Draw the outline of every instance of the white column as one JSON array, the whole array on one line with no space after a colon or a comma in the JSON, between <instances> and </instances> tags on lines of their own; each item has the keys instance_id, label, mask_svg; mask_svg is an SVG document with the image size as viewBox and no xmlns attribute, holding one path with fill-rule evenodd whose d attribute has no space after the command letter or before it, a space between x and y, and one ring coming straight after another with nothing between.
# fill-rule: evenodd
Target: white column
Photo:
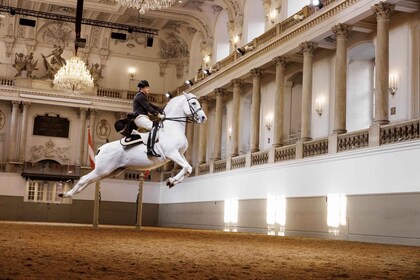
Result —
<instances>
[{"instance_id":1,"label":"white column","mask_svg":"<svg viewBox=\"0 0 420 280\"><path fill-rule=\"evenodd\" d=\"M253 81L252 101L251 108L251 146L251 153L259 151L260 116L261 89L261 80L262 74L260 68L255 68L250 71Z\"/></svg>"},{"instance_id":2,"label":"white column","mask_svg":"<svg viewBox=\"0 0 420 280\"><path fill-rule=\"evenodd\" d=\"M17 125L19 108L20 102L18 101L12 101L12 110L10 127L9 146L9 151L7 160L12 162L16 160L16 151L17 131Z\"/></svg>"},{"instance_id":3,"label":"white column","mask_svg":"<svg viewBox=\"0 0 420 280\"><path fill-rule=\"evenodd\" d=\"M335 72L335 96L334 119L334 128L333 132L340 134L346 132L346 98L347 76L347 38L352 28L348 25L340 23L334 26L332 30L336 36L336 49Z\"/></svg>"},{"instance_id":4,"label":"white column","mask_svg":"<svg viewBox=\"0 0 420 280\"><path fill-rule=\"evenodd\" d=\"M312 106L312 84L313 74L312 76L313 53L318 44L311 42L305 42L299 45L303 52L303 70L302 93L302 104L301 127L301 140L306 141L311 140L311 128Z\"/></svg>"},{"instance_id":5,"label":"white column","mask_svg":"<svg viewBox=\"0 0 420 280\"><path fill-rule=\"evenodd\" d=\"M29 102L22 102L23 106L23 110L21 122L21 133L19 155L19 162L25 162L26 160L25 155L27 138L28 116L28 111L31 103Z\"/></svg>"},{"instance_id":6,"label":"white column","mask_svg":"<svg viewBox=\"0 0 420 280\"><path fill-rule=\"evenodd\" d=\"M207 140L207 123L203 123L205 124L200 124L199 131L199 148L198 163L201 164L206 163ZM200 100L201 105L204 112L208 112L208 101L207 97L201 97Z\"/></svg>"},{"instance_id":7,"label":"white column","mask_svg":"<svg viewBox=\"0 0 420 280\"><path fill-rule=\"evenodd\" d=\"M90 115L89 120L89 124L91 136L93 148L93 149L95 153L95 122L96 110L91 108L90 110L89 108ZM89 153L86 153L85 161L84 164L86 165L90 165L89 157Z\"/></svg>"},{"instance_id":8,"label":"white column","mask_svg":"<svg viewBox=\"0 0 420 280\"><path fill-rule=\"evenodd\" d=\"M219 88L215 90L216 96L216 111L215 122L216 124L214 138L215 136L213 155L213 160L220 160L221 158L221 153L222 129L223 107L223 100L224 90L221 88Z\"/></svg>"},{"instance_id":9,"label":"white column","mask_svg":"<svg viewBox=\"0 0 420 280\"><path fill-rule=\"evenodd\" d=\"M381 2L372 6L372 9L376 15L377 25L377 35L376 39L377 43L376 48L376 60L375 58L376 65L375 88L375 115L374 124L385 124L389 123L389 119L388 110L389 106L388 102L389 96L389 25L390 15L394 9L395 5L385 2Z\"/></svg>"},{"instance_id":10,"label":"white column","mask_svg":"<svg viewBox=\"0 0 420 280\"><path fill-rule=\"evenodd\" d=\"M233 91L232 112L233 110L232 118L232 122L231 127L232 125L231 138L232 143L231 150L231 156L234 157L239 155L239 138L240 116L240 102L242 86L242 81L239 79L236 79L232 80L233 87Z\"/></svg>"},{"instance_id":11,"label":"white column","mask_svg":"<svg viewBox=\"0 0 420 280\"><path fill-rule=\"evenodd\" d=\"M80 166L82 165L84 156L84 151L86 146L85 139L86 118L86 116L87 108L80 108L80 121L79 140L79 153L76 164Z\"/></svg>"},{"instance_id":12,"label":"white column","mask_svg":"<svg viewBox=\"0 0 420 280\"><path fill-rule=\"evenodd\" d=\"M285 69L288 59L284 57L277 57L273 59L276 67L276 84L274 112L274 137L273 146L278 147L283 145L283 137L284 115L284 105L285 83Z\"/></svg>"}]
</instances>

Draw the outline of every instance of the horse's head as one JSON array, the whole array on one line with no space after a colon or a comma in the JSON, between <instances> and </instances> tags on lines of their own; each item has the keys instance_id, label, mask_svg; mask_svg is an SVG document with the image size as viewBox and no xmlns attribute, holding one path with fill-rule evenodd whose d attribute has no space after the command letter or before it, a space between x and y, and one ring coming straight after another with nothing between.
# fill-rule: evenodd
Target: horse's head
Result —
<instances>
[{"instance_id":1,"label":"horse's head","mask_svg":"<svg viewBox=\"0 0 420 280\"><path fill-rule=\"evenodd\" d=\"M184 91L184 97L185 95L187 101L183 109L186 116L191 116L197 124L198 123L205 123L207 119L205 112L203 111L199 102L197 98L194 94L190 93L185 93Z\"/></svg>"}]
</instances>

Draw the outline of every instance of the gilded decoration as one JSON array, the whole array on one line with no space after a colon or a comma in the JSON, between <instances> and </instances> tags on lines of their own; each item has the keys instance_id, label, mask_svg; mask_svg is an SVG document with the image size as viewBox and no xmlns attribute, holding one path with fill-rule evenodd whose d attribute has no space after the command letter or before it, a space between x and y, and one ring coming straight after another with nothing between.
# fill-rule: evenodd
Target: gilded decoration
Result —
<instances>
[{"instance_id":1,"label":"gilded decoration","mask_svg":"<svg viewBox=\"0 0 420 280\"><path fill-rule=\"evenodd\" d=\"M46 145L35 145L30 149L31 159L32 162L36 162L43 159L54 159L60 162L69 162L70 160L69 156L70 152L70 147L56 147L56 144L50 139L44 144Z\"/></svg>"},{"instance_id":2,"label":"gilded decoration","mask_svg":"<svg viewBox=\"0 0 420 280\"><path fill-rule=\"evenodd\" d=\"M104 140L108 139L110 135L111 131L111 127L107 120L103 119L97 124L95 131L96 131L96 136L101 139Z\"/></svg>"}]
</instances>

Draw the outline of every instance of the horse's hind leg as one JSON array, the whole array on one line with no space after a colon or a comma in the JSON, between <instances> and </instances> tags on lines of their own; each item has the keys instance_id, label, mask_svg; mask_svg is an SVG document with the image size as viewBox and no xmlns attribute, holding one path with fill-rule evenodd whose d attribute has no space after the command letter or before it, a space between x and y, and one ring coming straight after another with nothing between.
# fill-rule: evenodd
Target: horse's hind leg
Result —
<instances>
[{"instance_id":1,"label":"horse's hind leg","mask_svg":"<svg viewBox=\"0 0 420 280\"><path fill-rule=\"evenodd\" d=\"M102 179L113 176L117 175L122 172L125 168L119 168L117 169L112 171L106 174L99 175L95 173L97 172L97 168L86 175L80 178L79 182L69 191L67 192L63 192L58 195L61 197L71 197L74 195L79 193L85 189L90 184Z\"/></svg>"}]
</instances>

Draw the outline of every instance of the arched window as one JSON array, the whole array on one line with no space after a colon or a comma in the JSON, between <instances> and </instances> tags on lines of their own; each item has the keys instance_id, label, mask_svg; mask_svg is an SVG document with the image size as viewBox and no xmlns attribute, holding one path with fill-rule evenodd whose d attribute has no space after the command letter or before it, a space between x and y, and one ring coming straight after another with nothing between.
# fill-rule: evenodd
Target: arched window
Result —
<instances>
[{"instance_id":1,"label":"arched window","mask_svg":"<svg viewBox=\"0 0 420 280\"><path fill-rule=\"evenodd\" d=\"M214 43L215 41L214 49L213 62L216 63L216 62L221 60L229 55L230 44L230 40L228 31L227 29L228 15L226 10L224 10L219 14L215 27L215 38Z\"/></svg>"},{"instance_id":2,"label":"arched window","mask_svg":"<svg viewBox=\"0 0 420 280\"><path fill-rule=\"evenodd\" d=\"M265 17L264 8L262 4L255 5L254 1L247 1L245 7L244 28L243 32L245 37L243 39L244 44L249 42L253 40L254 38L259 36L265 32Z\"/></svg>"},{"instance_id":3,"label":"arched window","mask_svg":"<svg viewBox=\"0 0 420 280\"><path fill-rule=\"evenodd\" d=\"M202 40L202 35L198 32L197 31L192 40L190 52L190 59L188 77L185 78L190 78L195 76L202 65L203 62L201 53L200 48L200 44Z\"/></svg>"}]
</instances>

